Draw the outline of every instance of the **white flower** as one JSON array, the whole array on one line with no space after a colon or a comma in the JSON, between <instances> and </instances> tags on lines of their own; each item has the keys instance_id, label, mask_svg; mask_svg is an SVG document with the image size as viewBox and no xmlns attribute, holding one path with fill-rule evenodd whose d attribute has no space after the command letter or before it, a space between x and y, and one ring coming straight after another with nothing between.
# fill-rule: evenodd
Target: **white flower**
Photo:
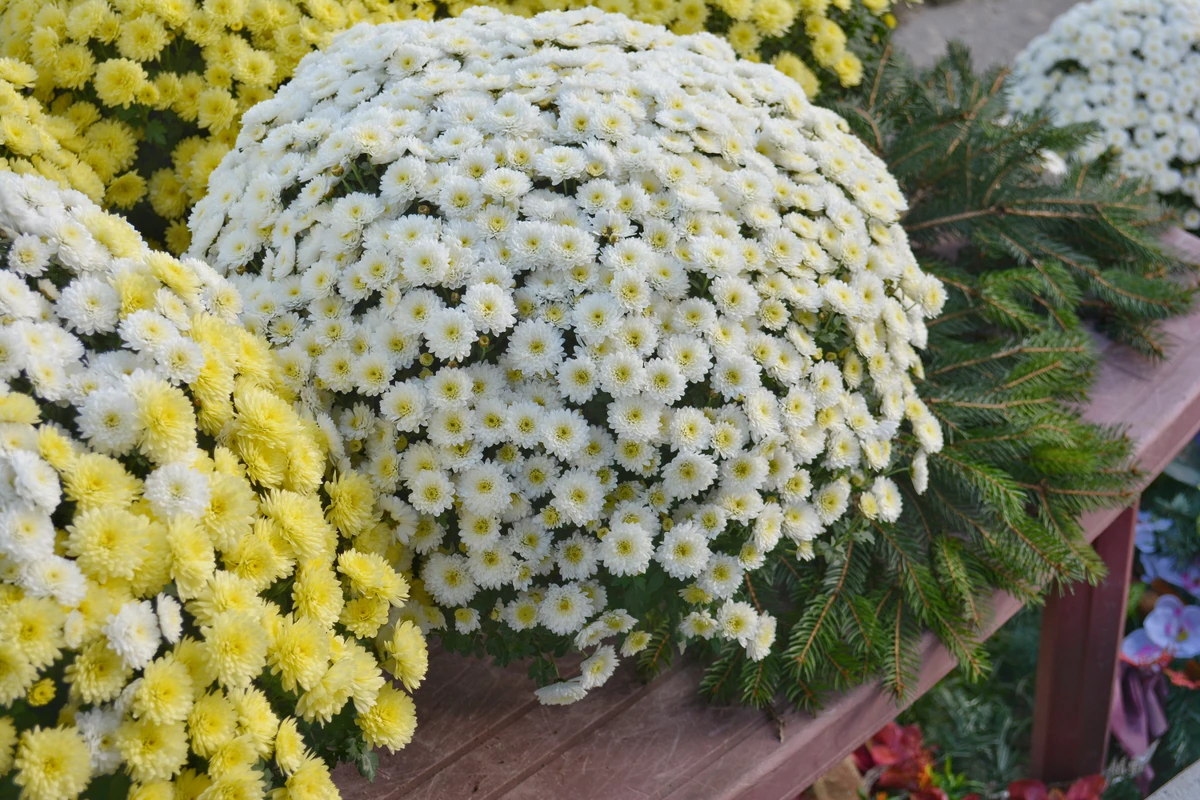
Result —
<instances>
[{"instance_id":1,"label":"white flower","mask_svg":"<svg viewBox=\"0 0 1200 800\"><path fill-rule=\"evenodd\" d=\"M722 636L727 639L736 641L746 647L758 631L759 618L753 606L745 602L728 600L720 608L717 614L717 625Z\"/></svg>"},{"instance_id":2,"label":"white flower","mask_svg":"<svg viewBox=\"0 0 1200 800\"><path fill-rule=\"evenodd\" d=\"M208 507L210 496L210 489L208 477L194 469L191 465L179 462L175 462L156 468L145 480L144 495L157 515L164 519L169 519L181 515L199 518Z\"/></svg>"},{"instance_id":3,"label":"white flower","mask_svg":"<svg viewBox=\"0 0 1200 800\"><path fill-rule=\"evenodd\" d=\"M644 573L649 566L654 550L651 534L641 525L629 523L621 523L613 526L600 542L599 555L602 562L608 571L617 576L636 575Z\"/></svg>"},{"instance_id":4,"label":"white flower","mask_svg":"<svg viewBox=\"0 0 1200 800\"><path fill-rule=\"evenodd\" d=\"M166 594L159 594L156 599L156 607L159 626L161 633L168 644L174 644L178 642L182 631L182 616L180 603L173 597Z\"/></svg>"},{"instance_id":5,"label":"white flower","mask_svg":"<svg viewBox=\"0 0 1200 800\"><path fill-rule=\"evenodd\" d=\"M569 583L564 585L554 585L548 588L544 598L538 607L538 622L552 632L563 635L572 634L581 629L593 610L592 602L578 584Z\"/></svg>"},{"instance_id":6,"label":"white flower","mask_svg":"<svg viewBox=\"0 0 1200 800\"><path fill-rule=\"evenodd\" d=\"M458 555L445 555L434 553L426 562L421 576L426 588L440 604L449 607L466 605L478 590L465 559Z\"/></svg>"},{"instance_id":7,"label":"white flower","mask_svg":"<svg viewBox=\"0 0 1200 800\"><path fill-rule=\"evenodd\" d=\"M708 539L696 525L686 522L675 526L665 534L655 554L656 559L667 573L673 577L681 579L691 578L700 574L707 564L711 553L708 546Z\"/></svg>"},{"instance_id":8,"label":"white flower","mask_svg":"<svg viewBox=\"0 0 1200 800\"><path fill-rule=\"evenodd\" d=\"M162 641L158 619L150 602L142 599L142 601L130 601L123 604L115 615L110 615L103 629L110 648L121 657L124 663L129 669L138 670L144 668L153 658Z\"/></svg>"},{"instance_id":9,"label":"white flower","mask_svg":"<svg viewBox=\"0 0 1200 800\"><path fill-rule=\"evenodd\" d=\"M122 759L117 746L117 730L122 721L122 715L112 708L94 707L76 714L75 725L88 747L90 752L93 775L106 775L114 773L120 767Z\"/></svg>"},{"instance_id":10,"label":"white flower","mask_svg":"<svg viewBox=\"0 0 1200 800\"><path fill-rule=\"evenodd\" d=\"M583 661L580 666L581 672L580 679L582 687L587 691L602 686L611 676L615 670L618 662L615 649L607 644L597 648L593 655Z\"/></svg>"},{"instance_id":11,"label":"white flower","mask_svg":"<svg viewBox=\"0 0 1200 800\"><path fill-rule=\"evenodd\" d=\"M566 681L561 681L535 690L535 694L542 705L565 705L577 702L586 696L587 690L579 678Z\"/></svg>"}]
</instances>

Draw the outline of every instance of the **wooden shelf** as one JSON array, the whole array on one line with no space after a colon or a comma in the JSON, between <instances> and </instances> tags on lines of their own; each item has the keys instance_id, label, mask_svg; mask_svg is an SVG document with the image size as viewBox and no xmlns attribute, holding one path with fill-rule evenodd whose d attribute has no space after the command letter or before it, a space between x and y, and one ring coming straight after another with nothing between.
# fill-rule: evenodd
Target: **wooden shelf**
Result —
<instances>
[{"instance_id":1,"label":"wooden shelf","mask_svg":"<svg viewBox=\"0 0 1200 800\"><path fill-rule=\"evenodd\" d=\"M675 798L693 800L789 800L872 735L900 710L877 684L865 685L834 700L816 718L798 712L785 713L781 743L779 726L760 711L708 705L697 696L700 668L688 663L643 686L627 666L583 702L567 707L541 707L532 696L533 685L520 669L495 669L484 663L437 652L431 658L429 680L415 695L420 724L412 745L395 755L381 754L378 778L371 784L346 765L334 774L346 800L421 798L429 800L558 800ZM1200 428L1200 318L1199 314L1167 323L1172 342L1169 360L1155 366L1122 348L1102 343L1103 362L1086 416L1097 422L1122 425L1137 443L1137 458L1148 483ZM929 689L955 666L955 660L930 636L923 642L923 666L913 698ZM989 635L1020 609L1019 602L1003 594L995 598ZM1117 508L1085 519L1090 542L1100 535L1122 512Z\"/></svg>"}]
</instances>

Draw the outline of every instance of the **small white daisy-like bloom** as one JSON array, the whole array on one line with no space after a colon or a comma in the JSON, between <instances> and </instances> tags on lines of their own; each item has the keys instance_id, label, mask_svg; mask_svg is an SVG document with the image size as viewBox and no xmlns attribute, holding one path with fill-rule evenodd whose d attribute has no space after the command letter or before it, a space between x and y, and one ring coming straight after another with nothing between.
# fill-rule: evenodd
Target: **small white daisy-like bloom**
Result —
<instances>
[{"instance_id":1,"label":"small white daisy-like bloom","mask_svg":"<svg viewBox=\"0 0 1200 800\"><path fill-rule=\"evenodd\" d=\"M593 611L593 603L578 584L569 583L562 585L553 585L546 590L545 596L538 607L538 622L554 633L564 635L574 634L582 628Z\"/></svg>"},{"instance_id":2,"label":"small white daisy-like bloom","mask_svg":"<svg viewBox=\"0 0 1200 800\"><path fill-rule=\"evenodd\" d=\"M115 773L122 763L122 758L117 746L117 730L121 725L123 715L111 708L95 707L76 714L75 725L89 749L93 775L106 775Z\"/></svg>"},{"instance_id":3,"label":"small white daisy-like bloom","mask_svg":"<svg viewBox=\"0 0 1200 800\"><path fill-rule=\"evenodd\" d=\"M929 475L928 470L928 455L926 450L919 450L914 458L911 469L912 473L912 479L915 491L919 494L923 494L926 490L928 486Z\"/></svg>"},{"instance_id":4,"label":"small white daisy-like bloom","mask_svg":"<svg viewBox=\"0 0 1200 800\"><path fill-rule=\"evenodd\" d=\"M597 648L595 652L580 665L581 674L580 676L581 684L586 691L603 686L615 671L618 661L616 651L612 646L605 645Z\"/></svg>"},{"instance_id":5,"label":"small white daisy-like bloom","mask_svg":"<svg viewBox=\"0 0 1200 800\"><path fill-rule=\"evenodd\" d=\"M815 492L813 496L813 506L822 525L828 525L840 518L848 508L850 493L850 486L848 481L843 478L825 485Z\"/></svg>"},{"instance_id":6,"label":"small white daisy-like bloom","mask_svg":"<svg viewBox=\"0 0 1200 800\"><path fill-rule=\"evenodd\" d=\"M675 526L665 534L654 556L670 576L680 579L693 578L701 573L707 564L711 554L707 537L694 523L683 523Z\"/></svg>"},{"instance_id":7,"label":"small white daisy-like bloom","mask_svg":"<svg viewBox=\"0 0 1200 800\"><path fill-rule=\"evenodd\" d=\"M620 523L613 526L600 542L599 556L606 569L611 573L618 576L638 575L644 573L650 564L654 551L652 538L649 532L641 525L630 523Z\"/></svg>"},{"instance_id":8,"label":"small white daisy-like bloom","mask_svg":"<svg viewBox=\"0 0 1200 800\"><path fill-rule=\"evenodd\" d=\"M45 559L53 555L55 547L55 531L53 523L48 513L28 505L14 504L0 513L0 554L19 564ZM0 456L0 462L5 458Z\"/></svg>"},{"instance_id":9,"label":"small white daisy-like bloom","mask_svg":"<svg viewBox=\"0 0 1200 800\"><path fill-rule=\"evenodd\" d=\"M165 641L169 644L176 644L179 640L182 630L182 613L179 601L170 595L160 593L156 599L156 609L160 631Z\"/></svg>"},{"instance_id":10,"label":"small white daisy-like bloom","mask_svg":"<svg viewBox=\"0 0 1200 800\"><path fill-rule=\"evenodd\" d=\"M176 462L157 468L147 476L144 486L144 496L158 516L164 519L170 519L177 516L189 516L198 518L203 515L209 504L211 493L208 477L187 464Z\"/></svg>"},{"instance_id":11,"label":"small white daisy-like bloom","mask_svg":"<svg viewBox=\"0 0 1200 800\"><path fill-rule=\"evenodd\" d=\"M574 469L561 476L555 484L553 490L554 505L572 524L581 525L597 518L603 504L604 494L600 482L594 475L579 469Z\"/></svg>"},{"instance_id":12,"label":"small white daisy-like bloom","mask_svg":"<svg viewBox=\"0 0 1200 800\"><path fill-rule=\"evenodd\" d=\"M120 298L116 290L101 278L94 276L83 276L63 288L56 303L56 313L78 332L87 335L114 330L117 324L120 308Z\"/></svg>"},{"instance_id":13,"label":"small white daisy-like bloom","mask_svg":"<svg viewBox=\"0 0 1200 800\"><path fill-rule=\"evenodd\" d=\"M85 598L88 586L85 576L75 561L55 555L48 556L28 561L21 565L21 585L31 595L43 597L51 597L64 606L69 607L78 606Z\"/></svg>"},{"instance_id":14,"label":"small white daisy-like bloom","mask_svg":"<svg viewBox=\"0 0 1200 800\"><path fill-rule=\"evenodd\" d=\"M620 651L620 655L627 657L633 656L647 648L651 641L651 636L648 632L642 631L631 631L622 643Z\"/></svg>"},{"instance_id":15,"label":"small white daisy-like bloom","mask_svg":"<svg viewBox=\"0 0 1200 800\"><path fill-rule=\"evenodd\" d=\"M755 630L752 637L745 644L747 655L753 661L760 661L768 655L776 637L777 622L775 618L769 614L764 613L759 616Z\"/></svg>"},{"instance_id":16,"label":"small white daisy-like bloom","mask_svg":"<svg viewBox=\"0 0 1200 800\"><path fill-rule=\"evenodd\" d=\"M560 575L569 580L584 580L592 576L596 572L598 557L598 548L594 539L580 534L575 534L558 543L555 549L555 561Z\"/></svg>"},{"instance_id":17,"label":"small white daisy-like bloom","mask_svg":"<svg viewBox=\"0 0 1200 800\"><path fill-rule=\"evenodd\" d=\"M475 332L472 321L466 313L453 309L443 309L432 314L424 333L431 353L439 359L446 361L461 361L469 355L475 338Z\"/></svg>"},{"instance_id":18,"label":"small white daisy-like bloom","mask_svg":"<svg viewBox=\"0 0 1200 800\"><path fill-rule=\"evenodd\" d=\"M139 670L145 667L153 658L162 640L158 619L150 601L128 601L120 607L116 614L110 615L103 629L109 647L118 655L129 669Z\"/></svg>"},{"instance_id":19,"label":"small white daisy-like bloom","mask_svg":"<svg viewBox=\"0 0 1200 800\"><path fill-rule=\"evenodd\" d=\"M759 621L759 617L753 606L748 603L740 601L726 600L719 609L716 617L718 629L723 637L737 642L745 647L757 633Z\"/></svg>"},{"instance_id":20,"label":"small white daisy-like bloom","mask_svg":"<svg viewBox=\"0 0 1200 800\"><path fill-rule=\"evenodd\" d=\"M587 690L584 686L581 679L577 678L566 681L562 681L545 686L535 690L535 694L541 704L546 705L568 705L583 699L587 694Z\"/></svg>"},{"instance_id":21,"label":"small white daisy-like bloom","mask_svg":"<svg viewBox=\"0 0 1200 800\"><path fill-rule=\"evenodd\" d=\"M699 637L707 640L712 638L717 632L720 626L712 614L706 611L692 611L680 623L679 630L685 639Z\"/></svg>"},{"instance_id":22,"label":"small white daisy-like bloom","mask_svg":"<svg viewBox=\"0 0 1200 800\"><path fill-rule=\"evenodd\" d=\"M476 593L478 588L472 576L465 558L458 555L443 555L437 552L427 559L421 574L425 587L441 605L449 607L466 605Z\"/></svg>"},{"instance_id":23,"label":"small white daisy-like bloom","mask_svg":"<svg viewBox=\"0 0 1200 800\"><path fill-rule=\"evenodd\" d=\"M454 610L454 622L456 631L463 634L470 634L480 629L480 616L478 610L471 608L463 607Z\"/></svg>"},{"instance_id":24,"label":"small white daisy-like bloom","mask_svg":"<svg viewBox=\"0 0 1200 800\"><path fill-rule=\"evenodd\" d=\"M439 470L426 470L413 477L408 483L410 490L409 502L420 512L435 515L444 511L452 505L454 497L454 485L446 475Z\"/></svg>"},{"instance_id":25,"label":"small white daisy-like bloom","mask_svg":"<svg viewBox=\"0 0 1200 800\"><path fill-rule=\"evenodd\" d=\"M699 576L698 584L701 588L715 599L724 599L732 596L741 586L743 582L744 572L735 556L724 554L714 554L710 559L703 573Z\"/></svg>"}]
</instances>

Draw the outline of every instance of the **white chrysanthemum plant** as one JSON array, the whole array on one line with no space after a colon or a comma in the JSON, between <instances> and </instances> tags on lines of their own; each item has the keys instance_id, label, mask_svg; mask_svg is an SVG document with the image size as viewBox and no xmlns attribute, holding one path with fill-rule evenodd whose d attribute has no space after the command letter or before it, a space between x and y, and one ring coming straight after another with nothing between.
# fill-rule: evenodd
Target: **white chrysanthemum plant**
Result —
<instances>
[{"instance_id":1,"label":"white chrysanthemum plant","mask_svg":"<svg viewBox=\"0 0 1200 800\"><path fill-rule=\"evenodd\" d=\"M941 428L913 389L928 319L943 305L943 286L919 269L897 221L906 204L892 177L833 113L810 105L799 85L767 66L737 60L727 45L712 35L685 36L592 9L519 18L474 8L458 19L356 27L302 63L290 85L246 115L244 130L191 218L195 250L231 277L247 298L243 321L279 345L289 385L350 444L340 458L369 476L414 564L423 628L438 628L451 649L536 659L531 672L544 682L556 677L547 657L575 648L589 654L581 675L540 689L544 702L572 702L609 677L620 653L638 653L667 619L684 637L737 641L757 660L770 652L776 621L746 600L747 578L779 547L811 558L814 541L830 526L865 517L895 520L902 504L890 478L892 443L906 417L925 451L941 447Z\"/></svg>"},{"instance_id":2,"label":"white chrysanthemum plant","mask_svg":"<svg viewBox=\"0 0 1200 800\"><path fill-rule=\"evenodd\" d=\"M1128 175L1145 179L1166 201L1182 209L1184 227L1200 230L1200 27L1200 0L1092 0L1078 4L1056 19L1048 31L1032 41L1015 59L1007 98L1012 111L1026 113L1045 108L1060 124L1095 123L1101 134L1076 154L1084 161L1092 161L1111 148L1118 152L1118 167Z\"/></svg>"},{"instance_id":3,"label":"white chrysanthemum plant","mask_svg":"<svg viewBox=\"0 0 1200 800\"><path fill-rule=\"evenodd\" d=\"M412 699L385 677L385 670L411 690L427 669L423 636L411 623L386 624L400 615L409 585L389 562L390 530L382 525L368 480L352 471L328 472L326 435L297 412L267 342L237 324L241 300L234 286L206 264L150 251L127 221L104 212L86 197L36 177L0 172L0 774L34 800L72 799L87 789L106 798L144 787L147 796L170 796L172 781L183 795L258 796L275 786L336 796L325 760L358 757L366 744L402 748L415 727Z\"/></svg>"}]
</instances>

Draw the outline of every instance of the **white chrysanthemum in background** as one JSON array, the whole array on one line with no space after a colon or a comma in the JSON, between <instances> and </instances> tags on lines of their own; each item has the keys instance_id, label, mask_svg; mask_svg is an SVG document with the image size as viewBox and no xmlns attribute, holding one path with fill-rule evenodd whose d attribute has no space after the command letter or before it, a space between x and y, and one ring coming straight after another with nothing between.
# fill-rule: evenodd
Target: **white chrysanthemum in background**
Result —
<instances>
[{"instance_id":1,"label":"white chrysanthemum in background","mask_svg":"<svg viewBox=\"0 0 1200 800\"><path fill-rule=\"evenodd\" d=\"M919 270L898 220L906 205L895 181L835 114L810 105L798 85L767 66L736 60L728 46L712 35L683 36L593 9L518 19L474 8L456 20L356 27L304 62L275 97L250 111L237 146L217 169L191 220L195 254L211 259L244 292L246 324L280 346L287 381L318 420L332 421L349 445L337 463L368 475L421 580L424 627L444 626L452 648L480 635L516 641L563 638L592 653L587 679L541 690L545 702L569 702L606 679L618 655L604 640L627 633L626 656L646 646L645 632L599 622L670 605L683 636L721 637L761 659L774 641L773 620L739 599L775 550L811 558L813 540L831 526L899 514L898 497L872 479L892 467L894 440L905 421L928 450L941 447L940 428L913 388L926 326L945 298L941 283ZM135 333L153 349L152 325Z\"/></svg>"},{"instance_id":2,"label":"white chrysanthemum in background","mask_svg":"<svg viewBox=\"0 0 1200 800\"><path fill-rule=\"evenodd\" d=\"M1118 151L1121 170L1147 180L1156 192L1185 206L1184 226L1200 230L1200 0L1092 0L1077 4L1054 21L1049 30L1035 39L1015 58L1008 97L1012 111L1030 112L1040 108L1048 109L1059 123L1097 123L1101 134L1077 155L1090 161L1112 147Z\"/></svg>"}]
</instances>

